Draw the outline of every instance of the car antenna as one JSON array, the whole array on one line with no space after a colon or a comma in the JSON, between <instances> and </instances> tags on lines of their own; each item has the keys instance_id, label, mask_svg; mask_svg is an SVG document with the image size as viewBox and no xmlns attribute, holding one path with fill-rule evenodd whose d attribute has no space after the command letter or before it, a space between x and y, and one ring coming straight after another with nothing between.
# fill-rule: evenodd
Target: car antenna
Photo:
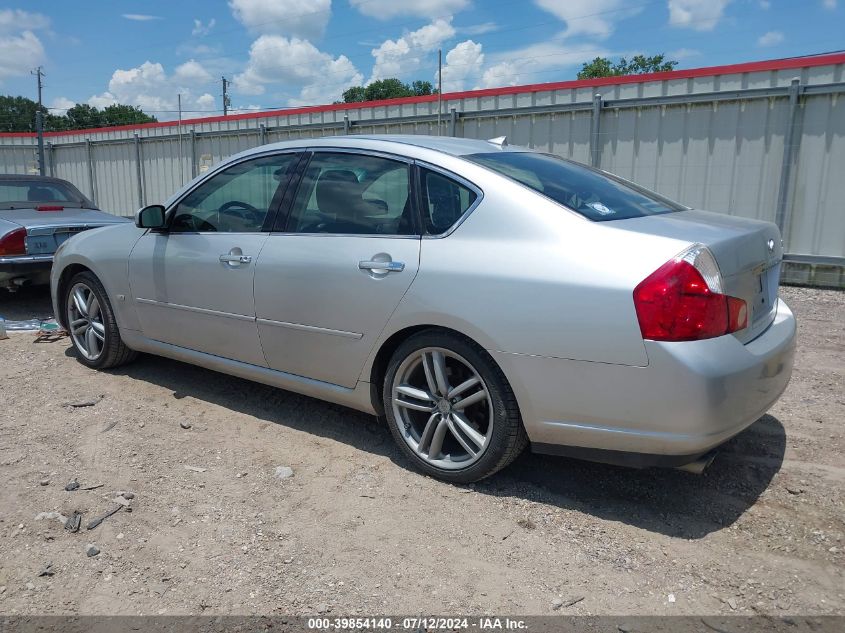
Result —
<instances>
[{"instance_id":1,"label":"car antenna","mask_svg":"<svg viewBox=\"0 0 845 633\"><path fill-rule=\"evenodd\" d=\"M488 138L488 142L497 145L501 147L507 147L508 145L507 136L501 136L489 139Z\"/></svg>"}]
</instances>

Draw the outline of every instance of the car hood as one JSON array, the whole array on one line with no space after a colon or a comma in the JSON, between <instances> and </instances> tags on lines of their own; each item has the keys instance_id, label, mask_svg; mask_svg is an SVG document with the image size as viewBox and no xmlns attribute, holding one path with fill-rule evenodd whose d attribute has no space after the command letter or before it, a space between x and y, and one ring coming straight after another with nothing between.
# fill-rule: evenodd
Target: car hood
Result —
<instances>
[{"instance_id":1,"label":"car hood","mask_svg":"<svg viewBox=\"0 0 845 633\"><path fill-rule=\"evenodd\" d=\"M48 226L82 225L99 226L107 224L123 223L129 221L128 219L106 213L98 210L79 208L66 208L60 211L39 211L34 208L24 209L0 210L0 220L28 228Z\"/></svg>"}]
</instances>

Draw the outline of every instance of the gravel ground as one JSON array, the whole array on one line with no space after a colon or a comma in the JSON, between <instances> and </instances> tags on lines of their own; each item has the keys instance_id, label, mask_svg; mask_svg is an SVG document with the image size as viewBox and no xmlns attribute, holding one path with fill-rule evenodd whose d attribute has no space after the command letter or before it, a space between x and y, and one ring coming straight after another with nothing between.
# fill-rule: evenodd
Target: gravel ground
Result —
<instances>
[{"instance_id":1,"label":"gravel ground","mask_svg":"<svg viewBox=\"0 0 845 633\"><path fill-rule=\"evenodd\" d=\"M133 364L107 374L90 371L74 360L67 342L35 343L32 333L14 333L0 344L0 517L0 614L244 614L355 613L692 614L845 614L845 432L845 293L785 287L781 292L798 316L800 338L793 381L773 410L726 446L703 477L672 470L637 471L527 453L506 471L466 489L441 483L410 471L385 428L373 418L342 408L169 360L145 356ZM0 315L17 320L50 314L46 292L37 289L14 296L0 294ZM89 532L84 526L113 507L118 491L130 491L132 512L120 511ZM72 534L55 518L37 519L40 512L83 513L81 531ZM67 492L64 485L76 478L81 487L103 484L99 489ZM292 477L276 477L279 465L293 469ZM71 407L91 399L94 406ZM100 552L87 556L90 543Z\"/></svg>"}]
</instances>

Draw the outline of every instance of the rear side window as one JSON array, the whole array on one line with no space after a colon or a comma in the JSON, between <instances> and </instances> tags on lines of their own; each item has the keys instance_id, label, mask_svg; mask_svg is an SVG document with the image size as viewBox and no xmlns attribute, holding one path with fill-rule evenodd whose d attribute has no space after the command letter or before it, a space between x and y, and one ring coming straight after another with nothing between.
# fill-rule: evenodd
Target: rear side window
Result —
<instances>
[{"instance_id":1,"label":"rear side window","mask_svg":"<svg viewBox=\"0 0 845 633\"><path fill-rule=\"evenodd\" d=\"M602 221L632 218L681 211L684 207L648 190L579 164L546 154L530 152L501 152L468 155L464 158L495 171L536 191L594 221Z\"/></svg>"},{"instance_id":2,"label":"rear side window","mask_svg":"<svg viewBox=\"0 0 845 633\"><path fill-rule=\"evenodd\" d=\"M478 196L474 191L450 178L439 173L423 168L421 174L423 205L422 213L427 235L438 235L447 231L456 224L476 200Z\"/></svg>"},{"instance_id":3,"label":"rear side window","mask_svg":"<svg viewBox=\"0 0 845 633\"><path fill-rule=\"evenodd\" d=\"M316 152L304 172L294 201L288 226L288 232L345 235L411 235L415 232L409 193L410 172L408 163L372 155L349 153Z\"/></svg>"}]
</instances>

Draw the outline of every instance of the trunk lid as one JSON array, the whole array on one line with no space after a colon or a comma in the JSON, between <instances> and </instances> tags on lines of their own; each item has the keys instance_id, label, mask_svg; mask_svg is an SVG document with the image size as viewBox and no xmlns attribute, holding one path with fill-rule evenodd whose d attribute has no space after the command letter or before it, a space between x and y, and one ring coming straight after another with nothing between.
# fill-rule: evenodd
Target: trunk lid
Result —
<instances>
[{"instance_id":1,"label":"trunk lid","mask_svg":"<svg viewBox=\"0 0 845 633\"><path fill-rule=\"evenodd\" d=\"M621 220L612 223L614 228L640 233L662 236L694 243L701 243L708 247L717 261L723 278L725 293L745 300L748 307L748 327L734 334L743 343L749 342L761 334L774 319L777 305L780 270L783 253L780 233L776 225L772 223L698 210L687 210L673 213Z\"/></svg>"},{"instance_id":2,"label":"trunk lid","mask_svg":"<svg viewBox=\"0 0 845 633\"><path fill-rule=\"evenodd\" d=\"M66 239L82 231L111 224L127 222L126 219L93 209L66 207L60 210L44 210L40 211L35 208L25 208L0 210L0 220L27 228L26 249L27 255L37 255L52 254ZM61 206L61 203L43 203L45 207Z\"/></svg>"}]
</instances>

